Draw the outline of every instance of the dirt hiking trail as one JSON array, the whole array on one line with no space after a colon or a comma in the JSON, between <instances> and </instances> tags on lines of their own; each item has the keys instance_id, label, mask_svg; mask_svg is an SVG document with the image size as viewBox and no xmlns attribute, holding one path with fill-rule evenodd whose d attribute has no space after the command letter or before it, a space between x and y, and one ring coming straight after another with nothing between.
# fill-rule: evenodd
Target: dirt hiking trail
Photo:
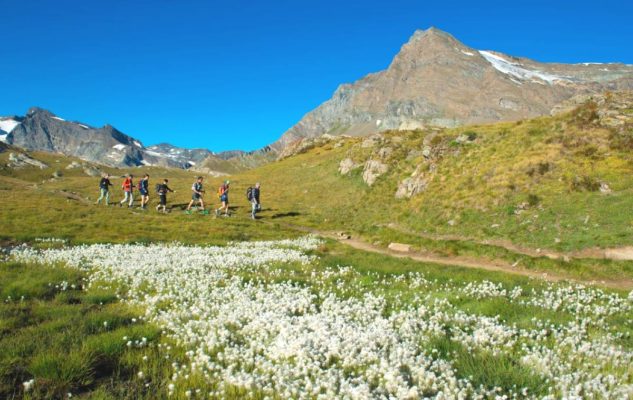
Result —
<instances>
[{"instance_id":1,"label":"dirt hiking trail","mask_svg":"<svg viewBox=\"0 0 633 400\"><path fill-rule=\"evenodd\" d=\"M480 257L450 256L442 256L428 252L408 251L398 251L374 245L356 237L338 232L325 231L291 224L283 224L285 227L304 232L332 239L356 249L403 259L410 259L416 261L451 266L456 266L505 273L539 279L551 282L568 281L588 285L594 285L623 290L633 290L633 280L627 279L601 280L584 280L548 272L534 271L511 265L508 261L499 259L491 259ZM540 258L546 254L535 255Z\"/></svg>"}]
</instances>

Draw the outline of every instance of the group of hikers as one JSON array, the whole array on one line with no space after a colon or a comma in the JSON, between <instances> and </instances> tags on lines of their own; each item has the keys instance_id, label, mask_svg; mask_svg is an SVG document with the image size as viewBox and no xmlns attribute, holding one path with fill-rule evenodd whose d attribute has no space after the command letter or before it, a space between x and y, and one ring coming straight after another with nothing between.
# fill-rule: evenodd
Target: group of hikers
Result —
<instances>
[{"instance_id":1,"label":"group of hikers","mask_svg":"<svg viewBox=\"0 0 633 400\"><path fill-rule=\"evenodd\" d=\"M125 197L118 203L121 208L126 204L129 209L134 206L134 189L137 188L141 196L140 205L140 209L146 209L149 202L149 175L145 174L135 185L132 174L127 174L122 184L122 189ZM197 207L200 211L205 212L205 207L203 196L205 192L203 188L203 177L198 176L191 187L192 197L186 208L186 212L190 213L193 207ZM226 180L218 189L217 194L222 205L214 211L216 216L230 216L229 203L230 180ZM251 204L251 218L256 219L257 212L261 211L260 194L260 183L256 183L254 187L248 187L246 194L247 199ZM163 179L163 181L155 186L155 190L159 198L159 203L156 207L157 211L167 213L167 194L174 191L168 185L168 179ZM99 182L100 195L96 202L99 205L103 199L106 205L110 205L110 188L112 185L109 174L104 174Z\"/></svg>"}]
</instances>

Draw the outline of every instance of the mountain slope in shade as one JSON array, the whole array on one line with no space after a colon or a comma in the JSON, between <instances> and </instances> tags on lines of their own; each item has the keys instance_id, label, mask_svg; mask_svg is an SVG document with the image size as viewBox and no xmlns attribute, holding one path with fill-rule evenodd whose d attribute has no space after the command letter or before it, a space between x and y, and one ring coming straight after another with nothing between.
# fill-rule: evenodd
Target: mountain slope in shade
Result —
<instances>
[{"instance_id":1,"label":"mountain slope in shade","mask_svg":"<svg viewBox=\"0 0 633 400\"><path fill-rule=\"evenodd\" d=\"M614 90L633 89L633 66L620 64L567 64L541 63L492 51L479 51L462 44L448 33L432 28L425 31L417 31L403 47L386 70L368 75L352 84L343 84L337 89L332 98L307 114L271 146L278 152L297 140L328 134L364 135L391 129L413 129L431 125L447 127L469 124L521 119L548 114L554 106L576 95Z\"/></svg>"}]
</instances>

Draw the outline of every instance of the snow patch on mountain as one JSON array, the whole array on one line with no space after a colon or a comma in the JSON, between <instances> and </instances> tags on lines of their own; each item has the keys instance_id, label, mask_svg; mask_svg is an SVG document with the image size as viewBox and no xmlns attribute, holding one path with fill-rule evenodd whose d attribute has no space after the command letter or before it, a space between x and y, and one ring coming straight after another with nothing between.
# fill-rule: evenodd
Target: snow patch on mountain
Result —
<instances>
[{"instance_id":1,"label":"snow patch on mountain","mask_svg":"<svg viewBox=\"0 0 633 400\"><path fill-rule=\"evenodd\" d=\"M123 150L126 148L126 145L122 144L117 144L113 146L114 149L122 151Z\"/></svg>"},{"instance_id":2,"label":"snow patch on mountain","mask_svg":"<svg viewBox=\"0 0 633 400\"><path fill-rule=\"evenodd\" d=\"M542 83L543 80L549 84L555 83L557 81L571 81L565 77L532 70L525 68L523 65L509 61L498 55L488 51L478 51L487 61L491 63L494 68L503 73L522 80L529 80L536 83Z\"/></svg>"},{"instance_id":3,"label":"snow patch on mountain","mask_svg":"<svg viewBox=\"0 0 633 400\"><path fill-rule=\"evenodd\" d=\"M5 131L3 132L9 133L17 126L21 123L12 119L6 119L4 120L0 120L0 130Z\"/></svg>"},{"instance_id":4,"label":"snow patch on mountain","mask_svg":"<svg viewBox=\"0 0 633 400\"><path fill-rule=\"evenodd\" d=\"M65 121L65 120L59 117L55 116L54 116L51 118L61 121Z\"/></svg>"}]
</instances>

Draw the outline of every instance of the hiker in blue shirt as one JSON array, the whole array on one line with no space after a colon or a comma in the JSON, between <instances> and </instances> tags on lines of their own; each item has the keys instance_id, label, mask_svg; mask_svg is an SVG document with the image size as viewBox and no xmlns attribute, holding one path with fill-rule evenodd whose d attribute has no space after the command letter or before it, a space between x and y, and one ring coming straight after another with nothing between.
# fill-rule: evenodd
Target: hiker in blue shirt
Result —
<instances>
[{"instance_id":1,"label":"hiker in blue shirt","mask_svg":"<svg viewBox=\"0 0 633 400\"><path fill-rule=\"evenodd\" d=\"M141 204L140 208L142 209L146 209L146 207L149 201L149 175L145 174L142 180L139 181L139 186L138 184L139 191L141 195Z\"/></svg>"}]
</instances>

